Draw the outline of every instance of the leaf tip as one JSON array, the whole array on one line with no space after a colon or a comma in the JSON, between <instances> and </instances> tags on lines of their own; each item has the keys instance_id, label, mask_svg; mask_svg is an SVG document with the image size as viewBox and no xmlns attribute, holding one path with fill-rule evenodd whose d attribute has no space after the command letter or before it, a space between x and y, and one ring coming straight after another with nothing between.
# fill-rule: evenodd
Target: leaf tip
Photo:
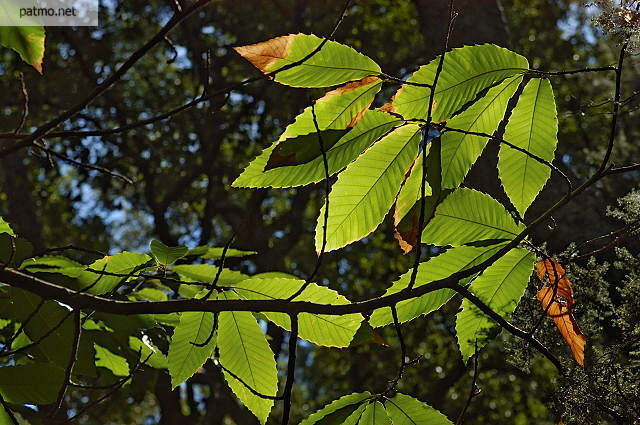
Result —
<instances>
[{"instance_id":1,"label":"leaf tip","mask_svg":"<svg viewBox=\"0 0 640 425\"><path fill-rule=\"evenodd\" d=\"M250 62L263 73L267 73L273 70L272 67L278 62L289 55L291 46L293 41L299 34L289 34L289 35L277 37L272 39L254 44L234 47L233 49L245 59Z\"/></svg>"}]
</instances>

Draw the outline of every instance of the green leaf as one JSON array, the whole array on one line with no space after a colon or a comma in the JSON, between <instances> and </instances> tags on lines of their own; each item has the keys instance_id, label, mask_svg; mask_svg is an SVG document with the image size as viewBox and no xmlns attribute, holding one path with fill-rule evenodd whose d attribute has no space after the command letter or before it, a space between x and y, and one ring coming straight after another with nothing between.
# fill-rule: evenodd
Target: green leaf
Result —
<instances>
[{"instance_id":1,"label":"green leaf","mask_svg":"<svg viewBox=\"0 0 640 425\"><path fill-rule=\"evenodd\" d=\"M278 378L275 357L259 324L250 312L220 312L218 332L219 362L224 368L223 373L230 387L236 395L258 419L263 425L266 421L274 402L272 399L266 399L254 394L241 382L225 371L228 370L261 395L275 396L278 388ZM222 293L226 299L234 296L229 293Z\"/></svg>"},{"instance_id":2,"label":"green leaf","mask_svg":"<svg viewBox=\"0 0 640 425\"><path fill-rule=\"evenodd\" d=\"M62 256L50 255L33 258L28 258L23 261L20 268L32 273L54 273L63 275L74 278L78 278L86 268L86 266L75 261Z\"/></svg>"},{"instance_id":3,"label":"green leaf","mask_svg":"<svg viewBox=\"0 0 640 425\"><path fill-rule=\"evenodd\" d=\"M441 186L441 138L436 138L426 147L427 165L425 192L431 195L424 198L424 215L422 223L420 223L422 204L420 197L422 169L422 155L419 156L409 179L413 178L414 174L418 177L416 182L409 184L405 183L396 201L394 213L394 227L399 245L405 254L411 251L417 242L417 236L433 217L436 208L451 192L450 188L443 190Z\"/></svg>"},{"instance_id":4,"label":"green leaf","mask_svg":"<svg viewBox=\"0 0 640 425\"><path fill-rule=\"evenodd\" d=\"M33 248L30 242L23 238L19 237L13 237L6 233L0 233L0 267L2 265L16 268L20 266L24 260L32 255Z\"/></svg>"},{"instance_id":5,"label":"green leaf","mask_svg":"<svg viewBox=\"0 0 640 425\"><path fill-rule=\"evenodd\" d=\"M531 79L525 87L512 113L506 126L503 138L514 145L549 162L553 161L557 140L558 121L552 86L548 79ZM505 191L514 206L522 216L542 189L552 173L550 167L537 161L524 153L501 143L498 164L499 176Z\"/></svg>"},{"instance_id":6,"label":"green leaf","mask_svg":"<svg viewBox=\"0 0 640 425\"><path fill-rule=\"evenodd\" d=\"M30 316L30 320L25 322L24 331L32 342L38 342L37 348L46 354L50 361L63 368L67 366L71 353L74 331L73 319L68 310L53 301L46 301L38 308L42 299L34 294L13 287L10 294L14 313L23 320Z\"/></svg>"},{"instance_id":7,"label":"green leaf","mask_svg":"<svg viewBox=\"0 0 640 425\"><path fill-rule=\"evenodd\" d=\"M457 246L469 243L486 240L511 240L526 227L522 224L517 224L512 217L501 204L490 196L481 192L465 188L459 188L447 197L438 207L432 220L423 231L423 242L444 246L448 245Z\"/></svg>"},{"instance_id":8,"label":"green leaf","mask_svg":"<svg viewBox=\"0 0 640 425\"><path fill-rule=\"evenodd\" d=\"M169 346L168 357L168 367L171 378L171 383L173 389L192 376L209 359L212 354L216 344L215 333L207 343L207 340L214 330L215 317L213 312L183 312L180 318L180 323L175 328L174 333ZM202 347L194 344L203 344L208 343Z\"/></svg>"},{"instance_id":9,"label":"green leaf","mask_svg":"<svg viewBox=\"0 0 640 425\"><path fill-rule=\"evenodd\" d=\"M410 396L399 393L397 393L393 398L385 402L387 413L394 425L452 425L448 418L440 412L432 407Z\"/></svg>"},{"instance_id":10,"label":"green leaf","mask_svg":"<svg viewBox=\"0 0 640 425\"><path fill-rule=\"evenodd\" d=\"M468 132L474 132L492 135L497 129L504 116L509 100L514 94L522 80L522 76L517 76L506 80L502 83L490 89L485 96L474 103L467 109L447 122L447 127ZM457 188L482 152L488 141L487 137L447 130L441 135L442 186L446 188Z\"/></svg>"},{"instance_id":11,"label":"green leaf","mask_svg":"<svg viewBox=\"0 0 640 425\"><path fill-rule=\"evenodd\" d=\"M284 166L264 171L268 161L276 145L276 143L263 151L261 155L254 159L232 185L236 187L287 187L300 186L321 181L325 179L324 159L320 156L308 162L294 166ZM333 175L341 170L373 143L392 129L404 121L384 112L377 110L367 110L363 118L333 146L326 151L329 175ZM317 135L310 134L310 138L316 136L315 142L317 143Z\"/></svg>"},{"instance_id":12,"label":"green leaf","mask_svg":"<svg viewBox=\"0 0 640 425\"><path fill-rule=\"evenodd\" d=\"M276 74L274 80L280 83L296 87L325 87L337 85L350 81L358 80L370 76L378 76L381 71L379 66L371 59L357 52L352 48L333 41L328 41L315 54L300 64ZM290 34L252 45L243 46L234 48L237 52L264 73L269 73L301 60L309 55L322 43L322 39L314 35L300 34Z\"/></svg>"},{"instance_id":13,"label":"green leaf","mask_svg":"<svg viewBox=\"0 0 640 425\"><path fill-rule=\"evenodd\" d=\"M43 26L23 26L7 27L0 26L0 45L10 48L17 52L25 62L32 66L41 74L45 48L44 44L45 36L45 30Z\"/></svg>"},{"instance_id":14,"label":"green leaf","mask_svg":"<svg viewBox=\"0 0 640 425\"><path fill-rule=\"evenodd\" d=\"M8 223L1 217L0 218L0 234L2 233L6 233L10 236L12 237L16 237L16 235Z\"/></svg>"},{"instance_id":15,"label":"green leaf","mask_svg":"<svg viewBox=\"0 0 640 425\"><path fill-rule=\"evenodd\" d=\"M5 425L13 425L13 421L7 410L1 403L0 406L0 424Z\"/></svg>"},{"instance_id":16,"label":"green leaf","mask_svg":"<svg viewBox=\"0 0 640 425\"><path fill-rule=\"evenodd\" d=\"M315 424L320 425L339 425L357 409L364 400L368 399L372 394L367 391L360 393L353 393L342 397L332 402L314 413L304 420L300 425L311 425Z\"/></svg>"},{"instance_id":17,"label":"green leaf","mask_svg":"<svg viewBox=\"0 0 640 425\"><path fill-rule=\"evenodd\" d=\"M168 358L156 347L150 343L149 339L145 336L141 339L131 336L129 338L129 348L135 352L140 352L140 357L142 360L147 359L145 364L157 369L169 369Z\"/></svg>"},{"instance_id":18,"label":"green leaf","mask_svg":"<svg viewBox=\"0 0 640 425\"><path fill-rule=\"evenodd\" d=\"M217 259L221 258L223 253L224 249L223 247L211 247L204 245L189 250L185 256L200 256L207 259ZM226 250L225 256L226 258L237 257L242 257L252 255L257 253L254 251L246 251L230 248Z\"/></svg>"},{"instance_id":19,"label":"green leaf","mask_svg":"<svg viewBox=\"0 0 640 425\"><path fill-rule=\"evenodd\" d=\"M467 103L474 100L480 92L500 82L505 79L524 72L528 69L527 59L509 50L489 44L458 48L446 53L442 70L438 80L432 108L432 122L437 122L449 119ZM427 87L404 85L394 97L392 104L392 110L406 119L427 119L431 89ZM433 61L419 69L408 81L423 84L433 84L440 60L439 56Z\"/></svg>"},{"instance_id":20,"label":"green leaf","mask_svg":"<svg viewBox=\"0 0 640 425\"><path fill-rule=\"evenodd\" d=\"M361 403L344 421L341 425L355 425L359 424L360 421L364 411L367 407L367 403Z\"/></svg>"},{"instance_id":21,"label":"green leaf","mask_svg":"<svg viewBox=\"0 0 640 425\"><path fill-rule=\"evenodd\" d=\"M406 173L415 158L421 137L420 126L413 124L408 124L394 130L371 147L340 174L329 195L329 218L327 224L327 240L326 251L331 251L343 247L368 235L381 223L394 201ZM320 252L323 236L323 228L325 204L320 212L316 228L316 250Z\"/></svg>"},{"instance_id":22,"label":"green leaf","mask_svg":"<svg viewBox=\"0 0 640 425\"><path fill-rule=\"evenodd\" d=\"M334 146L348 130L356 125L372 102L376 93L380 90L382 83L379 78L371 77L362 80L350 83L329 92L315 102L314 107L308 107L288 126L280 137L270 156L265 168L267 170L283 166L293 166L311 161L321 156L320 144L318 132L319 129L325 151ZM315 123L313 117L314 113L316 118Z\"/></svg>"},{"instance_id":23,"label":"green leaf","mask_svg":"<svg viewBox=\"0 0 640 425\"><path fill-rule=\"evenodd\" d=\"M107 256L94 262L79 276L78 280L80 284L88 293L95 294L103 294L112 290L117 287L120 283L129 279L135 272L139 270L152 259L149 255L125 251L111 256Z\"/></svg>"},{"instance_id":24,"label":"green leaf","mask_svg":"<svg viewBox=\"0 0 640 425\"><path fill-rule=\"evenodd\" d=\"M359 328L363 318L360 314L328 315L302 313L298 315L299 337L318 345L327 346L344 347L348 346ZM276 278L267 279L253 278L237 283L235 287L238 294L248 299L287 299L298 291L305 282L299 279ZM345 297L330 289L310 282L303 292L297 297L295 301L305 301L322 304L341 305L350 304ZM290 316L284 313L271 313L263 313L268 319L286 330L290 330Z\"/></svg>"},{"instance_id":25,"label":"green leaf","mask_svg":"<svg viewBox=\"0 0 640 425\"><path fill-rule=\"evenodd\" d=\"M422 182L423 166L422 155L419 155L412 165L408 176L402 184L402 186L396 200L394 218L397 217L399 220L406 216L412 208L420 199ZM425 181L425 194L428 198L432 193L431 186Z\"/></svg>"},{"instance_id":26,"label":"green leaf","mask_svg":"<svg viewBox=\"0 0 640 425\"><path fill-rule=\"evenodd\" d=\"M50 364L38 363L29 363L24 365L8 366L0 367L0 392L5 400L10 403L21 404L49 404L55 402L57 398L59 390L63 383L65 376L64 368L54 367Z\"/></svg>"},{"instance_id":27,"label":"green leaf","mask_svg":"<svg viewBox=\"0 0 640 425\"><path fill-rule=\"evenodd\" d=\"M477 278L471 283L469 290L494 311L504 318L508 320L515 309L529 282L535 259L535 254L525 249L516 248L511 250L489 267ZM456 327L456 333L461 353L465 362L475 353L475 340L479 349L489 341L491 330L496 324L467 299L462 301L462 310L457 314Z\"/></svg>"},{"instance_id":28,"label":"green leaf","mask_svg":"<svg viewBox=\"0 0 640 425\"><path fill-rule=\"evenodd\" d=\"M419 287L447 277L455 273L477 265L488 258L505 245L494 245L485 247L478 247L464 246L449 249L443 253L424 262L419 265L414 287ZM399 322L403 323L412 320L417 317L435 311L452 298L455 293L452 289L440 289L415 298L402 301L397 304L396 309ZM394 322L390 307L384 307L374 311L369 320L370 326L377 327L384 326ZM385 292L385 296L399 292L408 287L412 270L404 274Z\"/></svg>"},{"instance_id":29,"label":"green leaf","mask_svg":"<svg viewBox=\"0 0 640 425\"><path fill-rule=\"evenodd\" d=\"M368 404L362 415L359 420L358 424L365 425L391 425L391 420L388 415L383 404L379 401L375 401Z\"/></svg>"},{"instance_id":30,"label":"green leaf","mask_svg":"<svg viewBox=\"0 0 640 425\"><path fill-rule=\"evenodd\" d=\"M115 376L123 377L129 375L129 366L125 358L119 355L115 354L109 350L97 344L94 344L95 351L96 365L98 367L103 367L110 370Z\"/></svg>"},{"instance_id":31,"label":"green leaf","mask_svg":"<svg viewBox=\"0 0 640 425\"><path fill-rule=\"evenodd\" d=\"M164 291L158 289L152 288L143 288L136 291L129 297L136 300L161 301L166 301L168 297Z\"/></svg>"},{"instance_id":32,"label":"green leaf","mask_svg":"<svg viewBox=\"0 0 640 425\"><path fill-rule=\"evenodd\" d=\"M162 265L168 265L173 263L177 260L185 256L189 250L185 245L182 245L173 247L169 247L165 245L161 242L157 240L152 240L150 244L151 253L157 262Z\"/></svg>"},{"instance_id":33,"label":"green leaf","mask_svg":"<svg viewBox=\"0 0 640 425\"><path fill-rule=\"evenodd\" d=\"M177 265L171 266L171 269L179 274L182 280L189 282L212 283L214 280L219 270L218 266L206 264L193 264L189 265ZM218 285L225 286L229 286L247 278L247 276L239 272L223 268L218 279ZM200 292L201 287L193 287L194 294Z\"/></svg>"}]
</instances>

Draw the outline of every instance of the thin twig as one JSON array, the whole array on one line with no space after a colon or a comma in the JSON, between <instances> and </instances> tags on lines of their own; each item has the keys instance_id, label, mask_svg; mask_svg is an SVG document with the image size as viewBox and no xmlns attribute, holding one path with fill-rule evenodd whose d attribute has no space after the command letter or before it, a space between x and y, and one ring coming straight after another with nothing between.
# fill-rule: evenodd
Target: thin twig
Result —
<instances>
[{"instance_id":1,"label":"thin twig","mask_svg":"<svg viewBox=\"0 0 640 425\"><path fill-rule=\"evenodd\" d=\"M39 149L43 151L48 155L53 156L71 164L79 168L82 168L86 170L91 170L99 172L121 180L130 185L133 185L133 181L130 179L120 174L106 168L92 164L80 162L75 160L48 147L44 143L37 141L33 141L34 145Z\"/></svg>"},{"instance_id":2,"label":"thin twig","mask_svg":"<svg viewBox=\"0 0 640 425\"><path fill-rule=\"evenodd\" d=\"M302 293L316 276L321 266L327 243L328 222L329 216L329 198L330 186L328 160L321 132L317 120L314 103L311 108L314 126L315 126L322 156L325 175L325 200L322 230L322 241L320 250L313 270L304 283L296 292L287 299L288 301L292 301Z\"/></svg>"},{"instance_id":3,"label":"thin twig","mask_svg":"<svg viewBox=\"0 0 640 425\"><path fill-rule=\"evenodd\" d=\"M73 313L73 311L69 311L60 321L36 340L27 345L26 345L15 350L3 353L2 356L6 356L18 354L36 346L60 328L63 324Z\"/></svg>"},{"instance_id":4,"label":"thin twig","mask_svg":"<svg viewBox=\"0 0 640 425\"><path fill-rule=\"evenodd\" d=\"M390 308L392 313L394 328L398 337L401 351L400 355L401 359L397 374L395 378L391 381L389 383L384 392L383 390L382 396L386 396L395 389L402 378L406 369L408 365L416 363L418 359L414 359L413 361L407 362L407 349L405 340L403 335L401 329L400 323L398 318L396 305L392 305Z\"/></svg>"},{"instance_id":5,"label":"thin twig","mask_svg":"<svg viewBox=\"0 0 640 425\"><path fill-rule=\"evenodd\" d=\"M17 134L21 131L24 126L26 122L27 117L29 113L29 96L26 87L24 79L24 74L20 71L19 78L21 87L21 91L23 98L23 109L20 121L19 123L13 132L13 134Z\"/></svg>"},{"instance_id":6,"label":"thin twig","mask_svg":"<svg viewBox=\"0 0 640 425\"><path fill-rule=\"evenodd\" d=\"M87 405L72 416L58 423L57 425L63 425L71 422L83 414L92 407L96 405L109 398L130 380L131 380L136 372L146 363L153 353L149 353L149 355L141 362L139 357L137 362L134 366L128 376L123 378L114 386L112 390L107 393L93 402Z\"/></svg>"},{"instance_id":7,"label":"thin twig","mask_svg":"<svg viewBox=\"0 0 640 425\"><path fill-rule=\"evenodd\" d=\"M42 297L41 300L33 311L21 322L19 327L15 333L6 341L3 343L3 347L0 350L0 356L7 356L14 353L10 351L6 355L5 353L8 347L9 349L15 340L25 328L28 324L35 316L40 310L44 304L46 300Z\"/></svg>"},{"instance_id":8,"label":"thin twig","mask_svg":"<svg viewBox=\"0 0 640 425\"><path fill-rule=\"evenodd\" d=\"M73 367L77 361L77 355L81 333L80 310L74 312L74 338L72 344L70 356L68 363L65 370L65 377L62 385L59 390L57 400L49 414L49 417L53 419L62 406L64 395L71 382L71 378Z\"/></svg>"},{"instance_id":9,"label":"thin twig","mask_svg":"<svg viewBox=\"0 0 640 425\"><path fill-rule=\"evenodd\" d=\"M420 211L415 246L415 257L409 283L406 289L411 290L415 283L422 254L422 223L424 222L426 211L426 188L427 166L427 150L425 145L422 151L422 171L420 193ZM453 24L456 16L454 10L454 0L449 0L448 7L448 16L447 29L444 40L443 52L440 58L436 72L434 77L433 86L430 91L426 124L430 126L433 110L433 106L438 80L442 72L445 56L448 49L450 36L453 28Z\"/></svg>"},{"instance_id":10,"label":"thin twig","mask_svg":"<svg viewBox=\"0 0 640 425\"><path fill-rule=\"evenodd\" d=\"M13 425L20 425L12 410L9 408L8 404L0 392L0 403L4 409L4 410L9 417L12 422Z\"/></svg>"},{"instance_id":11,"label":"thin twig","mask_svg":"<svg viewBox=\"0 0 640 425\"><path fill-rule=\"evenodd\" d=\"M470 405L474 397L475 397L480 393L477 388L478 368L478 342L475 338L475 351L473 356L474 362L474 369L470 391L469 395L461 413L460 414L456 422L456 425L462 425L463 423L464 416Z\"/></svg>"},{"instance_id":12,"label":"thin twig","mask_svg":"<svg viewBox=\"0 0 640 425\"><path fill-rule=\"evenodd\" d=\"M256 390L252 387L245 381L237 375L228 369L221 363L219 359L216 359L216 365L218 366L225 372L245 386L250 392L258 397L263 399L274 400L282 400L284 396L272 396L263 394Z\"/></svg>"},{"instance_id":13,"label":"thin twig","mask_svg":"<svg viewBox=\"0 0 640 425\"><path fill-rule=\"evenodd\" d=\"M50 248L39 251L33 254L33 257L43 256L44 255L55 252L62 252L72 250L93 254L98 255L102 257L107 256L107 254L101 251L86 248L75 245L70 244L65 246L59 247Z\"/></svg>"},{"instance_id":14,"label":"thin twig","mask_svg":"<svg viewBox=\"0 0 640 425\"><path fill-rule=\"evenodd\" d=\"M618 233L622 233L617 236L611 241L605 245L599 248L587 253L576 256L570 258L570 262L575 262L585 258L587 258L599 253L617 246L620 241L625 238L633 234L640 229L640 220L636 220L635 222L629 224L623 228L600 237L595 239L597 239L609 237Z\"/></svg>"},{"instance_id":15,"label":"thin twig","mask_svg":"<svg viewBox=\"0 0 640 425\"><path fill-rule=\"evenodd\" d=\"M613 150L617 127L617 123L621 94L621 87L623 63L627 44L626 40L622 45L619 56L618 65L615 69L616 78L614 99L612 111L612 116L609 139L606 151L599 169L596 171L596 175L604 173L606 169Z\"/></svg>"},{"instance_id":16,"label":"thin twig","mask_svg":"<svg viewBox=\"0 0 640 425\"><path fill-rule=\"evenodd\" d=\"M583 68L574 70L560 71L553 71L533 70L529 70L528 73L534 75L549 76L570 75L583 73L594 72L611 71L615 71L617 68L613 66L606 66L602 67L588 68Z\"/></svg>"},{"instance_id":17,"label":"thin twig","mask_svg":"<svg viewBox=\"0 0 640 425\"><path fill-rule=\"evenodd\" d=\"M295 367L297 347L298 331L298 314L290 314L291 330L289 337L289 348L287 364L287 376L283 393L283 410L282 425L288 425L292 403L291 399L292 395L293 386L295 382Z\"/></svg>"}]
</instances>

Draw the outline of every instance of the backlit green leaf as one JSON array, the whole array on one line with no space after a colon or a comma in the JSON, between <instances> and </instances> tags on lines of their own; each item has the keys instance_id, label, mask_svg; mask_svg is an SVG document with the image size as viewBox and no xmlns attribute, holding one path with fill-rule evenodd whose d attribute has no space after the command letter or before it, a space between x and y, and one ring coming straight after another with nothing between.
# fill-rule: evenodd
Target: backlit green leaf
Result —
<instances>
[{"instance_id":1,"label":"backlit green leaf","mask_svg":"<svg viewBox=\"0 0 640 425\"><path fill-rule=\"evenodd\" d=\"M394 397L385 402L387 413L394 425L452 425L452 423L446 416L430 406L422 402L407 395L397 393Z\"/></svg>"},{"instance_id":2,"label":"backlit green leaf","mask_svg":"<svg viewBox=\"0 0 640 425\"><path fill-rule=\"evenodd\" d=\"M323 158L319 156L308 162L294 166L286 166L265 170L266 165L276 145L274 144L263 151L261 155L254 159L233 183L234 187L288 187L299 186L324 180L325 172ZM326 151L329 175L333 175L341 170L374 142L403 121L393 116L378 110L367 110L363 118L333 146ZM316 134L309 134L310 140L315 136L315 143L318 143Z\"/></svg>"},{"instance_id":3,"label":"backlit green leaf","mask_svg":"<svg viewBox=\"0 0 640 425\"><path fill-rule=\"evenodd\" d=\"M485 45L467 46L450 51L445 54L444 64L437 85L432 108L432 122L447 120L467 103L474 100L480 92L500 82L505 79L524 72L529 68L526 58L508 50L494 45L486 44ZM393 101L393 111L399 114L406 119L427 119L431 89L427 87L405 85L398 91ZM440 56L421 68L407 81L422 84L433 84L440 60Z\"/></svg>"},{"instance_id":4,"label":"backlit green leaf","mask_svg":"<svg viewBox=\"0 0 640 425\"><path fill-rule=\"evenodd\" d=\"M510 117L505 129L504 139L516 146L549 162L553 161L557 140L558 121L552 87L548 79L531 79L524 89ZM541 190L551 174L551 169L546 165L537 161L526 154L501 143L498 164L499 175L505 191L514 206L522 216Z\"/></svg>"},{"instance_id":5,"label":"backlit green leaf","mask_svg":"<svg viewBox=\"0 0 640 425\"><path fill-rule=\"evenodd\" d=\"M329 195L329 218L327 224L327 240L326 251L334 250L361 239L373 231L382 221L392 205L406 173L416 156L421 136L420 127L414 124L408 124L394 130L376 143L340 174ZM325 204L320 212L316 228L316 250L320 251L322 243Z\"/></svg>"},{"instance_id":6,"label":"backlit green leaf","mask_svg":"<svg viewBox=\"0 0 640 425\"><path fill-rule=\"evenodd\" d=\"M298 315L299 337L306 340L322 346L331 346L344 347L348 346L359 328L363 318L360 314L328 315L302 313ZM286 299L295 294L305 281L297 279L275 278L262 279L253 278L242 281L235 285L237 293L248 299ZM297 297L295 301L307 301L322 304L344 305L350 303L345 297L330 289L310 282L303 292ZM290 318L287 314L270 312L264 313L267 318L285 329L290 331Z\"/></svg>"},{"instance_id":7,"label":"backlit green leaf","mask_svg":"<svg viewBox=\"0 0 640 425\"><path fill-rule=\"evenodd\" d=\"M356 125L370 105L375 95L380 89L382 83L379 78L371 77L366 79L350 83L329 92L315 102L314 107L308 107L288 126L280 137L267 162L264 170L285 166L293 166L311 161L316 158L321 156L320 137L325 151L333 147L349 129ZM315 123L313 116L315 112Z\"/></svg>"},{"instance_id":8,"label":"backlit green leaf","mask_svg":"<svg viewBox=\"0 0 640 425\"><path fill-rule=\"evenodd\" d=\"M363 425L391 425L391 420L388 415L383 404L379 401L375 401L368 404L361 417L358 424Z\"/></svg>"},{"instance_id":9,"label":"backlit green leaf","mask_svg":"<svg viewBox=\"0 0 640 425\"><path fill-rule=\"evenodd\" d=\"M17 236L16 235L10 226L6 221L5 222L1 216L0 218L0 233L6 233L13 237Z\"/></svg>"},{"instance_id":10,"label":"backlit green leaf","mask_svg":"<svg viewBox=\"0 0 640 425\"><path fill-rule=\"evenodd\" d=\"M62 256L50 255L32 258L28 258L24 260L20 268L32 273L55 273L62 274L69 277L75 278L79 277L86 268L86 266L75 261Z\"/></svg>"},{"instance_id":11,"label":"backlit green leaf","mask_svg":"<svg viewBox=\"0 0 640 425\"><path fill-rule=\"evenodd\" d=\"M478 241L498 239L499 240L511 240L524 229L524 224L517 224L512 217L501 204L490 196L481 192L465 188L459 188L447 197L438 207L432 220L423 231L423 241L441 246L451 245L457 246Z\"/></svg>"},{"instance_id":12,"label":"backlit green leaf","mask_svg":"<svg viewBox=\"0 0 640 425\"><path fill-rule=\"evenodd\" d=\"M358 405L356 409L342 422L342 425L355 425L359 424L362 417L363 413L367 407L367 403L363 403L359 405Z\"/></svg>"},{"instance_id":13,"label":"backlit green leaf","mask_svg":"<svg viewBox=\"0 0 640 425\"><path fill-rule=\"evenodd\" d=\"M275 396L278 388L278 379L275 359L273 353L259 324L250 312L219 312L218 336L219 358L220 364L226 369L242 380L244 384L223 370L224 375L230 387L236 395L258 419L263 425L266 421L274 402L272 399L266 399L252 393L245 385L247 385L260 394L268 396ZM226 298L233 297L228 293L221 294Z\"/></svg>"},{"instance_id":14,"label":"backlit green leaf","mask_svg":"<svg viewBox=\"0 0 640 425\"><path fill-rule=\"evenodd\" d=\"M143 360L147 359L145 364L157 369L168 369L168 359L158 348L154 346L148 341L146 336L141 339L131 336L129 338L129 346L135 353L140 352L140 358Z\"/></svg>"},{"instance_id":15,"label":"backlit green leaf","mask_svg":"<svg viewBox=\"0 0 640 425\"><path fill-rule=\"evenodd\" d=\"M419 287L447 277L454 273L467 269L484 261L500 249L504 245L494 245L486 247L478 247L464 246L449 249L443 253L424 262L419 265L414 287ZM419 316L435 311L452 298L455 292L449 289L439 289L416 298L405 300L398 303L396 307L399 322L402 323L413 319ZM377 327L384 326L394 322L390 307L385 307L374 311L369 320L370 326ZM399 292L409 286L412 269L403 275L384 293L390 295Z\"/></svg>"},{"instance_id":16,"label":"backlit green leaf","mask_svg":"<svg viewBox=\"0 0 640 425\"><path fill-rule=\"evenodd\" d=\"M188 248L184 245L177 246L173 247L169 247L165 245L161 242L157 240L152 240L150 244L151 253L157 262L162 265L168 265L173 263L177 260L185 256L188 252Z\"/></svg>"},{"instance_id":17,"label":"backlit green leaf","mask_svg":"<svg viewBox=\"0 0 640 425\"><path fill-rule=\"evenodd\" d=\"M213 331L215 319L213 312L183 312L180 318L180 322L175 328L174 333L169 346L168 357L168 366L172 388L174 388L189 378L209 359L212 354L216 344L216 339L215 334L207 341ZM203 344L207 342L203 347L195 344Z\"/></svg>"},{"instance_id":18,"label":"backlit green leaf","mask_svg":"<svg viewBox=\"0 0 640 425\"><path fill-rule=\"evenodd\" d=\"M276 82L296 87L328 87L380 74L380 67L371 59L357 52L352 48L333 41L328 41L312 56L300 64L277 73L274 78ZM305 58L321 45L322 39L314 35L300 34L290 34L252 45L233 48L241 55L265 74L282 68Z\"/></svg>"},{"instance_id":19,"label":"backlit green leaf","mask_svg":"<svg viewBox=\"0 0 640 425\"><path fill-rule=\"evenodd\" d=\"M110 351L110 350L94 343L96 363L96 367L103 367L108 369L116 376L122 377L129 375L129 366L125 358Z\"/></svg>"},{"instance_id":20,"label":"backlit green leaf","mask_svg":"<svg viewBox=\"0 0 640 425\"><path fill-rule=\"evenodd\" d=\"M197 255L203 258L212 259L217 259L221 258L223 253L224 249L223 247L211 247L204 245L189 250L186 255L187 256ZM225 257L229 258L234 257L240 257L252 255L257 253L254 251L246 251L230 248L225 252Z\"/></svg>"},{"instance_id":21,"label":"backlit green leaf","mask_svg":"<svg viewBox=\"0 0 640 425\"><path fill-rule=\"evenodd\" d=\"M469 290L494 311L504 318L508 320L527 287L535 259L535 254L525 249L517 248L510 251L485 270L482 274L471 283ZM490 334L495 324L492 319L485 315L466 298L462 303L462 310L457 314L456 331L459 346L463 357L465 361L475 353L476 341L478 349L484 346L491 338Z\"/></svg>"},{"instance_id":22,"label":"backlit green leaf","mask_svg":"<svg viewBox=\"0 0 640 425\"><path fill-rule=\"evenodd\" d=\"M133 273L139 270L152 259L149 255L125 251L111 256L107 256L94 262L79 276L78 280L81 286L87 292L93 294L103 294L112 290L118 286L121 282L128 280Z\"/></svg>"},{"instance_id":23,"label":"backlit green leaf","mask_svg":"<svg viewBox=\"0 0 640 425\"><path fill-rule=\"evenodd\" d=\"M521 75L506 80L488 91L486 95L474 103L467 110L447 121L447 127L468 132L473 132L493 135L504 116L509 100L514 94L522 80ZM454 131L445 131L441 137L442 185L445 188L457 188L481 153L489 140L487 137Z\"/></svg>"},{"instance_id":24,"label":"backlit green leaf","mask_svg":"<svg viewBox=\"0 0 640 425\"><path fill-rule=\"evenodd\" d=\"M314 413L304 420L300 425L337 425L342 424L344 420L354 412L362 402L372 395L366 391L362 393L353 393L342 397L332 402Z\"/></svg>"},{"instance_id":25,"label":"backlit green leaf","mask_svg":"<svg viewBox=\"0 0 640 425\"><path fill-rule=\"evenodd\" d=\"M182 280L190 282L212 283L214 280L219 270L218 266L206 264L191 264L187 265L177 265L171 266L171 269L179 274ZM247 278L247 276L239 272L223 268L218 280L218 284L222 286L227 286ZM194 289L195 293L199 292L202 289L198 287Z\"/></svg>"}]
</instances>

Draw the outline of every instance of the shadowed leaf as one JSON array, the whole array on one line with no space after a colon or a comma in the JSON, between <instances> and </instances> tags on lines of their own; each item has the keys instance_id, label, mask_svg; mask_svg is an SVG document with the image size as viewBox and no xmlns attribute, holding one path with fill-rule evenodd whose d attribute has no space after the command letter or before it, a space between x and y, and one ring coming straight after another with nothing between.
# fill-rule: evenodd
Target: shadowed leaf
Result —
<instances>
[{"instance_id":1,"label":"shadowed leaf","mask_svg":"<svg viewBox=\"0 0 640 425\"><path fill-rule=\"evenodd\" d=\"M258 157L253 160L233 183L234 187L287 187L300 186L325 180L325 171L323 158L318 156L309 162L292 166L286 166L265 170L266 165L277 143L265 149ZM329 175L333 175L341 170L373 143L392 129L405 121L378 110L366 110L364 116L353 129L349 131L332 147L326 151ZM315 127L311 119L309 127L302 133L311 137L315 145L319 146Z\"/></svg>"},{"instance_id":2,"label":"shadowed leaf","mask_svg":"<svg viewBox=\"0 0 640 425\"><path fill-rule=\"evenodd\" d=\"M42 75L42 65L45 47L44 43L45 37L45 29L41 26L26 26L18 27L0 26L0 45L10 48L18 52L22 59L27 63L32 66Z\"/></svg>"}]
</instances>

